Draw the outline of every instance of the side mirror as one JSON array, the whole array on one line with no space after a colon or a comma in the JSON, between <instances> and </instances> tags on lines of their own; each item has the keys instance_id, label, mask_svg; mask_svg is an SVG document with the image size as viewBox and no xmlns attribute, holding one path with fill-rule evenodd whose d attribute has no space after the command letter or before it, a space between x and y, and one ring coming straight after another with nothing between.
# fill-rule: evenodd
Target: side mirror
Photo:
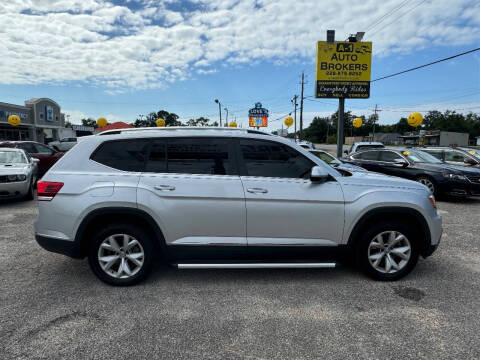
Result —
<instances>
[{"instance_id":1,"label":"side mirror","mask_svg":"<svg viewBox=\"0 0 480 360\"><path fill-rule=\"evenodd\" d=\"M464 164L465 163L469 165L475 165L478 163L473 159L469 158L465 158L464 160Z\"/></svg>"},{"instance_id":2,"label":"side mirror","mask_svg":"<svg viewBox=\"0 0 480 360\"><path fill-rule=\"evenodd\" d=\"M321 166L314 166L311 170L310 176L310 180L313 182L315 182L319 183L327 181L329 174L326 169Z\"/></svg>"},{"instance_id":3,"label":"side mirror","mask_svg":"<svg viewBox=\"0 0 480 360\"><path fill-rule=\"evenodd\" d=\"M35 158L30 158L32 159L32 163L35 164L37 164L41 161L39 159Z\"/></svg>"},{"instance_id":4,"label":"side mirror","mask_svg":"<svg viewBox=\"0 0 480 360\"><path fill-rule=\"evenodd\" d=\"M347 154L347 156L349 152L348 151L348 150L344 150L344 154Z\"/></svg>"},{"instance_id":5,"label":"side mirror","mask_svg":"<svg viewBox=\"0 0 480 360\"><path fill-rule=\"evenodd\" d=\"M394 165L398 167L406 167L410 164L408 162L402 159L395 159L394 161Z\"/></svg>"}]
</instances>

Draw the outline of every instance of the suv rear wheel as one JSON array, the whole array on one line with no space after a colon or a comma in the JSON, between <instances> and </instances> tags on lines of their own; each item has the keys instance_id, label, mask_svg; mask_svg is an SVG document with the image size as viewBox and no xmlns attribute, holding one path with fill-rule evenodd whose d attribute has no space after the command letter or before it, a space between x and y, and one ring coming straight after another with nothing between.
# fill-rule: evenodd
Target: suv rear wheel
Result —
<instances>
[{"instance_id":1,"label":"suv rear wheel","mask_svg":"<svg viewBox=\"0 0 480 360\"><path fill-rule=\"evenodd\" d=\"M419 254L418 243L415 241L418 236L413 228L402 222L389 221L379 223L374 225L366 231L359 241L357 248L357 262L365 273L372 278L385 281L392 280L397 280L407 275L414 267L418 260Z\"/></svg>"},{"instance_id":2,"label":"suv rear wheel","mask_svg":"<svg viewBox=\"0 0 480 360\"><path fill-rule=\"evenodd\" d=\"M126 286L136 284L143 280L151 270L152 266L153 250L153 245L150 236L136 226L130 225L115 224L107 227L96 234L89 248L89 263L92 270L98 278L107 283L114 285Z\"/></svg>"}]
</instances>

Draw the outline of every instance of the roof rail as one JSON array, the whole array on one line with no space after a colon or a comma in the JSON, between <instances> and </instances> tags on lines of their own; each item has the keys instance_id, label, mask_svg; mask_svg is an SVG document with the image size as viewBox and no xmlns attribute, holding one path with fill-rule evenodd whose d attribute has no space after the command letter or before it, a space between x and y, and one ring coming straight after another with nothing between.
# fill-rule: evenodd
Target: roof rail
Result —
<instances>
[{"instance_id":1,"label":"roof rail","mask_svg":"<svg viewBox=\"0 0 480 360\"><path fill-rule=\"evenodd\" d=\"M190 130L203 130L226 131L238 131L255 134L264 135L271 135L271 134L257 130L252 130L243 128L221 127L204 127L182 126L176 126L174 127L143 127L135 128L117 129L107 130L103 132L96 134L97 136L110 135L140 131L176 131L183 130L181 131Z\"/></svg>"}]
</instances>

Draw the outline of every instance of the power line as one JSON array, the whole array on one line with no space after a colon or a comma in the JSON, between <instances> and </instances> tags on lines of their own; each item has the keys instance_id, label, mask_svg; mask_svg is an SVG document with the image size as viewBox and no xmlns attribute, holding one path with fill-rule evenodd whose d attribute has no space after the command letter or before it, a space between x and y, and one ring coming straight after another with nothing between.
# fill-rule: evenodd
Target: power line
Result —
<instances>
[{"instance_id":1,"label":"power line","mask_svg":"<svg viewBox=\"0 0 480 360\"><path fill-rule=\"evenodd\" d=\"M445 58L432 62L412 68L399 72L389 75L378 78L371 81L372 82L373 82L385 79L405 73L413 71L422 68L435 64L452 59L458 57L480 50L480 48L477 48L461 53Z\"/></svg>"},{"instance_id":2,"label":"power line","mask_svg":"<svg viewBox=\"0 0 480 360\"><path fill-rule=\"evenodd\" d=\"M400 4L389 11L382 16L371 24L370 26L365 29L365 32L367 32L372 29L374 28L381 23L387 18L399 10L409 2L412 0L406 0Z\"/></svg>"},{"instance_id":3,"label":"power line","mask_svg":"<svg viewBox=\"0 0 480 360\"><path fill-rule=\"evenodd\" d=\"M398 18L399 19L415 9L427 1L428 0L423 0L416 5L411 8L402 14L398 16L392 21L381 28L373 32L370 36L372 37L376 34L390 25L396 22L398 22Z\"/></svg>"}]
</instances>

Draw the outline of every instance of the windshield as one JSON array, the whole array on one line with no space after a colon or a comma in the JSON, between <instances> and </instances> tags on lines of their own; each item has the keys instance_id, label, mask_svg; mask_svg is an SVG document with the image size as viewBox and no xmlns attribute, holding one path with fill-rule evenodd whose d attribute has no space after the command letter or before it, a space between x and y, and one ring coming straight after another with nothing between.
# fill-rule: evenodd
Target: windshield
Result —
<instances>
[{"instance_id":1,"label":"windshield","mask_svg":"<svg viewBox=\"0 0 480 360\"><path fill-rule=\"evenodd\" d=\"M422 151L412 150L407 150L402 152L403 155L410 161L414 163L442 163L442 161L441 161L435 157L427 153Z\"/></svg>"},{"instance_id":2,"label":"windshield","mask_svg":"<svg viewBox=\"0 0 480 360\"><path fill-rule=\"evenodd\" d=\"M475 157L476 159L480 160L480 150L476 149L465 149L465 151L466 151L471 155Z\"/></svg>"},{"instance_id":3,"label":"windshield","mask_svg":"<svg viewBox=\"0 0 480 360\"><path fill-rule=\"evenodd\" d=\"M318 151L312 151L310 152L319 158L323 161L330 165L336 165L341 164L341 162L331 155L327 153Z\"/></svg>"},{"instance_id":4,"label":"windshield","mask_svg":"<svg viewBox=\"0 0 480 360\"><path fill-rule=\"evenodd\" d=\"M21 152L17 151L0 151L0 163L6 164L21 163L27 163L26 159Z\"/></svg>"}]
</instances>

